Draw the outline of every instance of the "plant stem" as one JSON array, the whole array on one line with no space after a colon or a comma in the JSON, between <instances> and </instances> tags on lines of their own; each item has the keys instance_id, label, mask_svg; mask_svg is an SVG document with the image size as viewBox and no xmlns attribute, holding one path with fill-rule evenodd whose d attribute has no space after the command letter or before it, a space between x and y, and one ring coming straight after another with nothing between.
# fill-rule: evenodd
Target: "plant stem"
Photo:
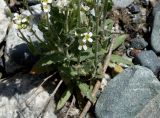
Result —
<instances>
[{"instance_id":1,"label":"plant stem","mask_svg":"<svg viewBox=\"0 0 160 118\"><path fill-rule=\"evenodd\" d=\"M66 33L68 33L69 29L68 22L69 18L68 20L69 12L68 7L65 14L66 15L65 26Z\"/></svg>"},{"instance_id":2,"label":"plant stem","mask_svg":"<svg viewBox=\"0 0 160 118\"><path fill-rule=\"evenodd\" d=\"M95 31L96 37L98 35L99 21L99 17L98 13L99 15L98 11L99 13L98 4L99 0L94 0L95 16L96 18L96 24ZM96 45L95 58L95 72L97 72L98 56L98 38L96 38Z\"/></svg>"},{"instance_id":3,"label":"plant stem","mask_svg":"<svg viewBox=\"0 0 160 118\"><path fill-rule=\"evenodd\" d=\"M78 5L78 14L77 25L78 29L80 26L80 19L81 21L80 16L80 10L81 0L79 0L77 1Z\"/></svg>"},{"instance_id":4,"label":"plant stem","mask_svg":"<svg viewBox=\"0 0 160 118\"><path fill-rule=\"evenodd\" d=\"M77 24L77 28L79 28L81 24L80 25L81 21L80 16L80 12L81 0L79 0L77 1L78 5L78 15ZM78 57L78 64L80 64L80 58L81 52L79 52ZM79 37L78 38L79 40ZM78 69L78 71L79 71L79 70Z\"/></svg>"}]
</instances>

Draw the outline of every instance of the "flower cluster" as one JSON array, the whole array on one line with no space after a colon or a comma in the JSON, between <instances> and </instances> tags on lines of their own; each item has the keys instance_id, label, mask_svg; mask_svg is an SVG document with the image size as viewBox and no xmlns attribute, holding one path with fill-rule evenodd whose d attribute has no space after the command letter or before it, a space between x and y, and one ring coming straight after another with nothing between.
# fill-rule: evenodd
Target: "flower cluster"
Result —
<instances>
[{"instance_id":1,"label":"flower cluster","mask_svg":"<svg viewBox=\"0 0 160 118\"><path fill-rule=\"evenodd\" d=\"M41 0L43 11L46 13L50 12L50 5L48 5L52 3L52 0Z\"/></svg>"},{"instance_id":2,"label":"flower cluster","mask_svg":"<svg viewBox=\"0 0 160 118\"><path fill-rule=\"evenodd\" d=\"M62 8L67 7L70 2L69 0L54 0L54 5L58 7L60 9L64 9Z\"/></svg>"},{"instance_id":3,"label":"flower cluster","mask_svg":"<svg viewBox=\"0 0 160 118\"><path fill-rule=\"evenodd\" d=\"M93 36L92 32L88 32L90 33L84 33L80 35L84 38L83 39L79 41L79 45L78 50L83 50L81 49L86 50L87 50L88 46L87 48L87 42L92 43L93 41L92 36Z\"/></svg>"},{"instance_id":4,"label":"flower cluster","mask_svg":"<svg viewBox=\"0 0 160 118\"><path fill-rule=\"evenodd\" d=\"M29 16L23 16L17 13L14 13L14 15L13 20L15 24L15 28L18 29L25 29L29 26L30 18Z\"/></svg>"}]
</instances>

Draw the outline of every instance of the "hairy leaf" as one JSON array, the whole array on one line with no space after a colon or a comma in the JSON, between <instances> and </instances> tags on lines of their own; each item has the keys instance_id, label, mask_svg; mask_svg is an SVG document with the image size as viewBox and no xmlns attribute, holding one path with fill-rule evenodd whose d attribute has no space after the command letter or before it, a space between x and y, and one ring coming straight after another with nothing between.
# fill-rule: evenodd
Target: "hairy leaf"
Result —
<instances>
[{"instance_id":1,"label":"hairy leaf","mask_svg":"<svg viewBox=\"0 0 160 118\"><path fill-rule=\"evenodd\" d=\"M95 99L92 95L92 90L89 85L88 85L85 83L80 82L79 81L78 86L83 96L87 97L90 101L95 102Z\"/></svg>"},{"instance_id":2,"label":"hairy leaf","mask_svg":"<svg viewBox=\"0 0 160 118\"><path fill-rule=\"evenodd\" d=\"M121 56L112 54L111 58L111 62L119 64L120 63L126 64L129 65L133 65L132 61L129 60Z\"/></svg>"},{"instance_id":3,"label":"hairy leaf","mask_svg":"<svg viewBox=\"0 0 160 118\"><path fill-rule=\"evenodd\" d=\"M123 44L127 36L125 35L120 35L122 36L118 36L115 40L115 42L113 46L113 50L117 49L119 46Z\"/></svg>"},{"instance_id":4,"label":"hairy leaf","mask_svg":"<svg viewBox=\"0 0 160 118\"><path fill-rule=\"evenodd\" d=\"M71 96L72 95L72 91L69 89L65 90L65 91L61 97L61 98L58 102L57 106L57 110L60 110L65 104Z\"/></svg>"}]
</instances>

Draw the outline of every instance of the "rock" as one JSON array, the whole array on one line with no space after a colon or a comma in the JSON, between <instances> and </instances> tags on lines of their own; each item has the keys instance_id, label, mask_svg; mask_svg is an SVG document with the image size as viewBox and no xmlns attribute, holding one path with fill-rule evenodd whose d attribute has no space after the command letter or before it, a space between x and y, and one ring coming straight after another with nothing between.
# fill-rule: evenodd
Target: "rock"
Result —
<instances>
[{"instance_id":1,"label":"rock","mask_svg":"<svg viewBox=\"0 0 160 118\"><path fill-rule=\"evenodd\" d=\"M160 83L158 80L150 70L144 67L139 66L135 66L127 69L123 72L118 75L109 82L107 87L104 90L98 100L96 104L95 111L97 118L159 118L157 117L148 117L152 115L157 116L159 115L159 111L155 113L152 109L152 111L145 113L151 115L144 117L138 117L139 113L140 113L144 110L145 110L149 102L150 102L150 104L154 97L156 97L160 92ZM159 101L160 97L153 106L149 106L152 107L158 111L160 110L159 103Z\"/></svg>"},{"instance_id":2,"label":"rock","mask_svg":"<svg viewBox=\"0 0 160 118\"><path fill-rule=\"evenodd\" d=\"M128 7L129 11L133 14L136 14L140 12L140 7L136 4L132 4Z\"/></svg>"},{"instance_id":3,"label":"rock","mask_svg":"<svg viewBox=\"0 0 160 118\"><path fill-rule=\"evenodd\" d=\"M132 19L133 23L138 24L140 24L142 20L142 16L139 12L138 14L134 14Z\"/></svg>"},{"instance_id":4,"label":"rock","mask_svg":"<svg viewBox=\"0 0 160 118\"><path fill-rule=\"evenodd\" d=\"M160 44L159 46L160 42L160 22L159 24L160 18L160 11L159 11L157 12L156 13L154 18L153 29L152 27L151 41L151 45L153 49L156 53L160 53Z\"/></svg>"},{"instance_id":5,"label":"rock","mask_svg":"<svg viewBox=\"0 0 160 118\"><path fill-rule=\"evenodd\" d=\"M5 53L5 68L7 73L14 73L15 71L24 67L28 67L27 68L33 65L37 58L32 55L28 47L26 42L19 37L17 36L21 36L15 28L13 24L10 29L6 38L6 42ZM36 43L39 42L37 38L30 32L26 29L27 30L22 30L23 34L27 37L27 36L31 36L31 40ZM43 39L43 35L42 32L39 31L37 26L35 25L33 25L33 29L37 32L37 35L42 39Z\"/></svg>"},{"instance_id":6,"label":"rock","mask_svg":"<svg viewBox=\"0 0 160 118\"><path fill-rule=\"evenodd\" d=\"M156 13L160 11L160 2L157 2L153 9L152 15L155 16Z\"/></svg>"},{"instance_id":7,"label":"rock","mask_svg":"<svg viewBox=\"0 0 160 118\"><path fill-rule=\"evenodd\" d=\"M7 78L6 80L1 80L0 83L0 106L0 118L39 118L43 117L38 115L41 113L41 112L50 96L49 94L44 88L40 87L38 88L42 80L38 77L30 76L32 75L26 75L18 74L11 78ZM49 105L44 114L44 118L56 118L56 116L54 113L54 107L55 105L53 100L52 100Z\"/></svg>"},{"instance_id":8,"label":"rock","mask_svg":"<svg viewBox=\"0 0 160 118\"><path fill-rule=\"evenodd\" d=\"M156 75L159 73L160 69L160 61L155 53L151 50L149 51L143 51L137 54L135 58L135 62L136 64L140 64L142 66L149 68L151 71L152 69L152 72Z\"/></svg>"},{"instance_id":9,"label":"rock","mask_svg":"<svg viewBox=\"0 0 160 118\"><path fill-rule=\"evenodd\" d=\"M21 69L22 68L29 68L37 61L38 57L33 56L33 55L30 51L26 42L19 37L20 36L21 36L19 32L16 30L14 25L11 25L7 37L6 35L6 39L5 56L5 69L7 73L13 73L17 70ZM36 5L31 7L33 10L33 16L31 16L31 22L33 29L41 40L43 40L43 34L38 28L37 24L39 20L40 17L36 17L41 14L40 5ZM34 46L38 45L39 41L39 39L30 32L29 29L24 29L22 30L21 30L25 37L31 36L30 37L31 41L36 45ZM29 16L30 14L31 13L27 10L25 11L23 11L22 14L25 15Z\"/></svg>"},{"instance_id":10,"label":"rock","mask_svg":"<svg viewBox=\"0 0 160 118\"><path fill-rule=\"evenodd\" d=\"M137 49L143 49L147 47L148 45L148 43L144 40L145 39L141 37L137 37L131 41L131 47Z\"/></svg>"},{"instance_id":11,"label":"rock","mask_svg":"<svg viewBox=\"0 0 160 118\"><path fill-rule=\"evenodd\" d=\"M130 5L134 0L112 0L113 4L114 7L117 8L124 8Z\"/></svg>"},{"instance_id":12,"label":"rock","mask_svg":"<svg viewBox=\"0 0 160 118\"><path fill-rule=\"evenodd\" d=\"M33 14L33 18L32 19L35 25L36 24L37 24L43 16L43 12L41 8L41 4L36 4L38 5L31 6L30 9L32 10Z\"/></svg>"},{"instance_id":13,"label":"rock","mask_svg":"<svg viewBox=\"0 0 160 118\"><path fill-rule=\"evenodd\" d=\"M41 4L38 4L30 7L34 14L34 15L37 14L42 14L42 12L43 12L41 8Z\"/></svg>"},{"instance_id":14,"label":"rock","mask_svg":"<svg viewBox=\"0 0 160 118\"><path fill-rule=\"evenodd\" d=\"M41 3L40 2L39 0L28 0L28 4L29 6L33 6Z\"/></svg>"},{"instance_id":15,"label":"rock","mask_svg":"<svg viewBox=\"0 0 160 118\"><path fill-rule=\"evenodd\" d=\"M160 94L159 94L157 95L153 98L153 99L149 101L147 105L145 106L141 112L137 114L135 118L159 118L160 114L160 103L159 105L160 101Z\"/></svg>"},{"instance_id":16,"label":"rock","mask_svg":"<svg viewBox=\"0 0 160 118\"><path fill-rule=\"evenodd\" d=\"M149 0L141 0L142 5L144 6L148 6L149 4Z\"/></svg>"},{"instance_id":17,"label":"rock","mask_svg":"<svg viewBox=\"0 0 160 118\"><path fill-rule=\"evenodd\" d=\"M7 30L10 22L9 17L8 19L5 13L5 8L7 8L7 6L4 0L0 0L0 43L3 41L6 35Z\"/></svg>"}]
</instances>

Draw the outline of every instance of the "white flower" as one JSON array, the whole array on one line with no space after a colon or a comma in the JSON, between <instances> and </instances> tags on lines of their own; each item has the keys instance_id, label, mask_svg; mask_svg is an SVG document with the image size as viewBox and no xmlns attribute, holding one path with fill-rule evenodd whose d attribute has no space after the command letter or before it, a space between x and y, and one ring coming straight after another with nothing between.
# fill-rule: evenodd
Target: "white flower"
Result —
<instances>
[{"instance_id":1,"label":"white flower","mask_svg":"<svg viewBox=\"0 0 160 118\"><path fill-rule=\"evenodd\" d=\"M88 47L87 48L86 44L82 44L84 45L79 45L78 50L80 50L84 49L86 51Z\"/></svg>"},{"instance_id":2,"label":"white flower","mask_svg":"<svg viewBox=\"0 0 160 118\"><path fill-rule=\"evenodd\" d=\"M91 43L93 42L93 39L91 38L93 35L93 33L91 32L87 33L85 33L81 36L85 36L84 37L82 40L85 44L87 41Z\"/></svg>"},{"instance_id":3,"label":"white flower","mask_svg":"<svg viewBox=\"0 0 160 118\"><path fill-rule=\"evenodd\" d=\"M24 23L28 21L27 18L23 18L21 22Z\"/></svg>"},{"instance_id":4,"label":"white flower","mask_svg":"<svg viewBox=\"0 0 160 118\"><path fill-rule=\"evenodd\" d=\"M86 6L82 4L81 5L82 9L85 11L89 11L90 7Z\"/></svg>"},{"instance_id":5,"label":"white flower","mask_svg":"<svg viewBox=\"0 0 160 118\"><path fill-rule=\"evenodd\" d=\"M22 16L20 14L16 13L14 13L14 15L13 20L16 21L17 20L21 20Z\"/></svg>"},{"instance_id":6,"label":"white flower","mask_svg":"<svg viewBox=\"0 0 160 118\"><path fill-rule=\"evenodd\" d=\"M45 13L51 12L50 11L50 6L48 5L43 5L43 9Z\"/></svg>"},{"instance_id":7,"label":"white flower","mask_svg":"<svg viewBox=\"0 0 160 118\"><path fill-rule=\"evenodd\" d=\"M58 8L63 8L67 6L68 6L69 2L69 0L58 0L56 4L56 6L60 7Z\"/></svg>"},{"instance_id":8,"label":"white flower","mask_svg":"<svg viewBox=\"0 0 160 118\"><path fill-rule=\"evenodd\" d=\"M52 3L52 0L48 0L48 3Z\"/></svg>"},{"instance_id":9,"label":"white flower","mask_svg":"<svg viewBox=\"0 0 160 118\"><path fill-rule=\"evenodd\" d=\"M21 29L20 26L21 25L15 24L14 23L15 29Z\"/></svg>"},{"instance_id":10,"label":"white flower","mask_svg":"<svg viewBox=\"0 0 160 118\"><path fill-rule=\"evenodd\" d=\"M14 13L14 17L13 20L17 20L19 15L18 13Z\"/></svg>"},{"instance_id":11,"label":"white flower","mask_svg":"<svg viewBox=\"0 0 160 118\"><path fill-rule=\"evenodd\" d=\"M52 3L52 0L41 0L42 4L45 5Z\"/></svg>"},{"instance_id":12,"label":"white flower","mask_svg":"<svg viewBox=\"0 0 160 118\"><path fill-rule=\"evenodd\" d=\"M25 29L29 26L30 22L29 18L30 20L30 16L20 15L22 14L15 13L14 15L13 22L14 20L14 25L16 29Z\"/></svg>"}]
</instances>

